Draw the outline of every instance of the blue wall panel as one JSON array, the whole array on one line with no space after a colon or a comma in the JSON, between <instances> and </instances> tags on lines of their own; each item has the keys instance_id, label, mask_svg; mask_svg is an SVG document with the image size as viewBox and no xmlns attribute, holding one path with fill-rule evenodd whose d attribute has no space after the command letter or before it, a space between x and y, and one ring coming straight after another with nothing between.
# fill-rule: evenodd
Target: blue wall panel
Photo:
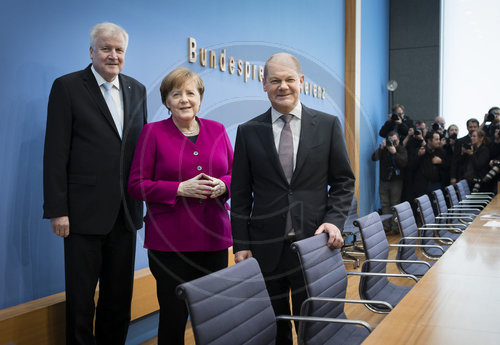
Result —
<instances>
[{"instance_id":1,"label":"blue wall panel","mask_svg":"<svg viewBox=\"0 0 500 345\"><path fill-rule=\"evenodd\" d=\"M225 124L233 141L237 124L266 110L269 105L261 86L256 80L242 81L242 77L187 63L187 37L195 37L199 47L215 50L218 54L225 48L229 56L262 65L270 54L284 50L296 54L302 62L306 80L327 87L327 99L319 100L307 95L300 96L306 105L338 115L343 122L344 96L344 0L292 1L276 3L260 0L250 2L220 1L215 2L197 1L185 2L175 1L70 1L66 0L22 1L4 0L0 6L0 41L3 47L0 62L2 81L0 88L0 161L2 165L0 172L0 280L0 309L56 293L64 290L63 248L61 239L52 234L48 220L42 220L42 161L47 101L52 82L56 77L86 67L90 61L88 52L90 27L99 22L110 21L120 24L129 32L130 40L124 72L144 83L148 90L148 107L151 121L161 120L167 116L166 110L161 106L158 88L161 80L169 71L178 66L187 66L201 74L207 89L199 116L219 120ZM144 234L142 229L138 234L136 269L147 267L146 253L142 247Z\"/></svg>"},{"instance_id":2,"label":"blue wall panel","mask_svg":"<svg viewBox=\"0 0 500 345\"><path fill-rule=\"evenodd\" d=\"M379 172L377 163L371 161L371 155L383 139L377 135L387 117L388 109L388 94L385 86L389 75L389 67L388 63L389 53L389 0L379 0L377 1L361 1L361 88L360 95L361 100L360 129L360 188L359 207L360 215L365 215L379 208L378 179Z\"/></svg>"}]
</instances>

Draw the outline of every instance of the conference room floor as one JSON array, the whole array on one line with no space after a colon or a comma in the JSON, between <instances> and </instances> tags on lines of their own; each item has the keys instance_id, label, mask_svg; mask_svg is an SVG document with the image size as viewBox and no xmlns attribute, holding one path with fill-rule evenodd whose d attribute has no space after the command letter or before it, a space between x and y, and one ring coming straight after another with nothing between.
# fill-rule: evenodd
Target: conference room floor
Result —
<instances>
[{"instance_id":1,"label":"conference room floor","mask_svg":"<svg viewBox=\"0 0 500 345\"><path fill-rule=\"evenodd\" d=\"M383 314L378 314L371 312L363 305L356 305L348 304L345 309L347 316L351 319L358 319L366 321L373 327L377 326L383 319L385 315ZM347 298L359 299L358 287L359 283L359 277L355 276L348 276ZM189 321L185 333L185 345L195 345L194 336ZM399 285L414 285L414 282L405 278L391 278L391 281ZM361 268L354 269L352 263L346 262L345 264L348 272L359 272ZM399 235L393 235L388 237L389 243L397 243L400 237ZM393 273L399 273L399 272L394 264L390 264L388 267L388 272ZM153 338L141 344L142 345L157 345L157 339ZM390 248L389 258L396 258L396 248ZM231 261L233 256L230 251L230 261ZM363 256L359 256L361 264ZM235 262L230 262L230 265L234 263Z\"/></svg>"}]
</instances>

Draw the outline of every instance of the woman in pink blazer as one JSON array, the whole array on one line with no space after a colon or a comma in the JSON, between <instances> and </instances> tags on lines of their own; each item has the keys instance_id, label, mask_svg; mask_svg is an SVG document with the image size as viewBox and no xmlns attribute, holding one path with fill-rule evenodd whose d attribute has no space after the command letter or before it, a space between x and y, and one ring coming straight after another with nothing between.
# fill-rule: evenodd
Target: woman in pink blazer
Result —
<instances>
[{"instance_id":1,"label":"woman in pink blazer","mask_svg":"<svg viewBox=\"0 0 500 345\"><path fill-rule=\"evenodd\" d=\"M174 295L177 284L192 280L228 266L228 247L232 246L231 232L226 201L230 198L230 191L233 151L224 126L217 122L196 117L204 92L204 84L199 76L185 68L178 68L167 75L162 82L160 89L162 101L171 113L171 117L163 121L147 124L144 128L138 141L130 174L129 191L132 197L147 202L147 212L145 220L145 246L148 250L149 265L157 283L157 295L160 307L160 317L158 335L158 344L184 344L184 335L188 312L183 302Z\"/></svg>"}]
</instances>

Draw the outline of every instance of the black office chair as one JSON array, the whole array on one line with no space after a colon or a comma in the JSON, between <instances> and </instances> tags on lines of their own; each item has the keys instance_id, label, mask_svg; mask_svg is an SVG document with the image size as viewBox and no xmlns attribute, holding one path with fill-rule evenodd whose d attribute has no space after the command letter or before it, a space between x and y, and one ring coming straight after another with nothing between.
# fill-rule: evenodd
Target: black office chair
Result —
<instances>
[{"instance_id":1,"label":"black office chair","mask_svg":"<svg viewBox=\"0 0 500 345\"><path fill-rule=\"evenodd\" d=\"M440 215L436 216L434 213L431 202L428 196L425 194L415 199L417 204L417 209L421 219L422 224L422 228L435 230L435 237L444 237L451 238L454 242L468 225L472 219L467 216L445 216Z\"/></svg>"},{"instance_id":2,"label":"black office chair","mask_svg":"<svg viewBox=\"0 0 500 345\"><path fill-rule=\"evenodd\" d=\"M406 201L392 207L395 214L400 231L403 237L399 240L399 244L403 244L406 246L398 247L396 258L404 260L420 260L416 252L417 248L421 249L422 254L429 259L435 260L443 254L448 246L439 245L435 241L445 241L452 242L450 238L436 237L433 236L434 230L426 229L420 230L423 236L419 234L419 228L417 227L411 205ZM414 275L420 277L428 271L427 267L420 265L401 263L396 263L400 272ZM435 261L431 261L429 263L431 267Z\"/></svg>"},{"instance_id":3,"label":"black office chair","mask_svg":"<svg viewBox=\"0 0 500 345\"><path fill-rule=\"evenodd\" d=\"M448 200L449 207L465 209L469 212L474 212L472 213L478 214L488 203L484 201L468 200L459 200L459 199L454 186L452 185L445 186L445 190Z\"/></svg>"},{"instance_id":4,"label":"black office chair","mask_svg":"<svg viewBox=\"0 0 500 345\"><path fill-rule=\"evenodd\" d=\"M303 322L321 322L347 324L359 324L363 327L369 328L368 324L345 319L323 318L308 316L275 316L258 263L253 257L240 263L192 281L179 285L176 290L179 297L185 300L191 319L192 328L197 345L270 345L275 344L276 330L276 320L295 320ZM303 343L301 332L299 329L299 344ZM336 344L333 339L327 344Z\"/></svg>"},{"instance_id":5,"label":"black office chair","mask_svg":"<svg viewBox=\"0 0 500 345\"><path fill-rule=\"evenodd\" d=\"M468 184L467 180L464 179L459 181L456 184L457 190L459 197L461 200L466 199L476 199L483 200L488 202L492 200L495 194L491 192L471 192Z\"/></svg>"},{"instance_id":6,"label":"black office chair","mask_svg":"<svg viewBox=\"0 0 500 345\"><path fill-rule=\"evenodd\" d=\"M322 234L292 243L292 249L298 253L309 298L303 303L301 315L308 315L322 317L347 319L344 310L344 303L377 303L385 306L388 310L392 310L392 306L383 301L374 301L346 299L347 275L374 275L369 273L347 273L339 249L333 250L327 247L328 235ZM310 344L360 344L369 335L369 328L363 327L365 323L359 320L359 324L336 324L314 323L302 324L305 343Z\"/></svg>"},{"instance_id":7,"label":"black office chair","mask_svg":"<svg viewBox=\"0 0 500 345\"><path fill-rule=\"evenodd\" d=\"M366 259L362 266L362 272L382 273L386 276L374 277L369 276L360 278L359 292L362 299L373 300L380 300L385 301L395 307L399 301L411 290L411 286L401 286L393 284L389 281L388 277L404 277L409 278L417 282L418 278L413 275L407 274L390 274L386 273L386 267L387 263L415 263L429 267L430 266L427 262L412 260L394 260L388 259L389 247L398 247L403 245L397 244L393 244L389 245L378 213L374 212L356 220L354 224L360 228L364 246ZM380 305L372 304L365 304L369 309L376 312L389 312L386 308Z\"/></svg>"},{"instance_id":8,"label":"black office chair","mask_svg":"<svg viewBox=\"0 0 500 345\"><path fill-rule=\"evenodd\" d=\"M437 189L432 192L435 202L437 206L438 214L440 215L458 217L470 217L470 219L474 219L478 213L470 213L466 211L468 210L463 208L457 207L448 207L444 194L441 189Z\"/></svg>"}]
</instances>

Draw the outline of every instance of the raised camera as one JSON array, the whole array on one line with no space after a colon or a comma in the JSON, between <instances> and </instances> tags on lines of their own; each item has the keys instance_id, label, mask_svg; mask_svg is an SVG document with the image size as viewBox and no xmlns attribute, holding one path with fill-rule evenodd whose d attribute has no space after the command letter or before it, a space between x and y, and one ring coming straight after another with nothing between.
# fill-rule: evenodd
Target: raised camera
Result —
<instances>
[{"instance_id":1,"label":"raised camera","mask_svg":"<svg viewBox=\"0 0 500 345\"><path fill-rule=\"evenodd\" d=\"M472 144L468 142L464 142L466 143L463 143L463 148L467 150L470 150L472 148Z\"/></svg>"},{"instance_id":2,"label":"raised camera","mask_svg":"<svg viewBox=\"0 0 500 345\"><path fill-rule=\"evenodd\" d=\"M435 122L435 123L432 124L432 130L434 131L438 131L440 127L440 126L439 124Z\"/></svg>"},{"instance_id":3,"label":"raised camera","mask_svg":"<svg viewBox=\"0 0 500 345\"><path fill-rule=\"evenodd\" d=\"M493 122L494 121L496 116L495 115L494 113L488 113L487 120L485 121L489 122Z\"/></svg>"},{"instance_id":4,"label":"raised camera","mask_svg":"<svg viewBox=\"0 0 500 345\"><path fill-rule=\"evenodd\" d=\"M399 114L395 113L392 113L391 118L392 121L396 121L400 119L400 118Z\"/></svg>"},{"instance_id":5,"label":"raised camera","mask_svg":"<svg viewBox=\"0 0 500 345\"><path fill-rule=\"evenodd\" d=\"M414 132L414 136L417 136L422 135L422 131L419 129L415 129Z\"/></svg>"},{"instance_id":6,"label":"raised camera","mask_svg":"<svg viewBox=\"0 0 500 345\"><path fill-rule=\"evenodd\" d=\"M394 146L393 141L392 139L387 139L386 142L386 146L389 147L390 147Z\"/></svg>"}]
</instances>

